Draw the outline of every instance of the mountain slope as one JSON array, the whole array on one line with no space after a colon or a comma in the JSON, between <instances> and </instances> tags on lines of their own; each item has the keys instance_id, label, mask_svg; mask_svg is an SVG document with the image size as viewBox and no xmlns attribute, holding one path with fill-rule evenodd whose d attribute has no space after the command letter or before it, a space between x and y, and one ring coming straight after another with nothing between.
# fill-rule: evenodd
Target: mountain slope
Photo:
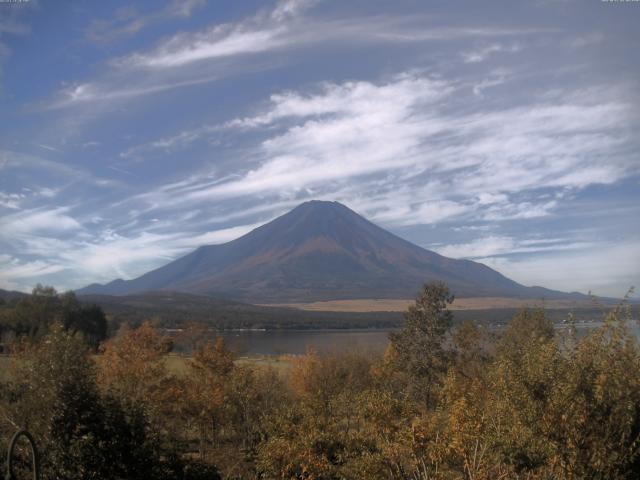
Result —
<instances>
[{"instance_id":1,"label":"mountain slope","mask_svg":"<svg viewBox=\"0 0 640 480\"><path fill-rule=\"evenodd\" d=\"M259 303L359 298L405 298L413 296L423 283L432 280L444 280L458 296L502 296L540 298L558 298L570 295L537 287L524 287L482 264L473 261L451 259L414 245L373 224L338 202L310 201L233 241L219 245L204 246L181 258L132 280L117 280L105 285L94 284L79 290L78 294L98 294L119 295L158 290L170 290L218 296Z\"/></svg>"},{"instance_id":2,"label":"mountain slope","mask_svg":"<svg viewBox=\"0 0 640 480\"><path fill-rule=\"evenodd\" d=\"M10 291L2 289L0 289L0 299L4 301L9 301L22 298L28 296L28 294L22 292L14 291Z\"/></svg>"}]
</instances>

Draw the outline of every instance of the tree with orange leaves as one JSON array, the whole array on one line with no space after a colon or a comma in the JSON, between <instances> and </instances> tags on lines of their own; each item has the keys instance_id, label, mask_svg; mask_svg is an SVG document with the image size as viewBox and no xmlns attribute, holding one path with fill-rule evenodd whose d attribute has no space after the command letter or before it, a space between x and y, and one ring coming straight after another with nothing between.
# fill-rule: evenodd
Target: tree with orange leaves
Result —
<instances>
[{"instance_id":1,"label":"tree with orange leaves","mask_svg":"<svg viewBox=\"0 0 640 480\"><path fill-rule=\"evenodd\" d=\"M219 424L222 420L222 411L228 399L231 386L231 375L234 369L234 354L226 346L222 338L218 337L215 342L208 342L199 348L194 354L189 366L189 370L186 382L184 408L187 417L191 419L193 426L197 432L201 457L205 458L207 450L207 444L214 444Z\"/></svg>"},{"instance_id":2,"label":"tree with orange leaves","mask_svg":"<svg viewBox=\"0 0 640 480\"><path fill-rule=\"evenodd\" d=\"M99 372L99 382L102 388L130 401L147 403L157 395L167 375L165 360L165 355L171 349L168 343L147 321L138 328L124 331L121 335L103 345L103 354L98 358Z\"/></svg>"}]
</instances>

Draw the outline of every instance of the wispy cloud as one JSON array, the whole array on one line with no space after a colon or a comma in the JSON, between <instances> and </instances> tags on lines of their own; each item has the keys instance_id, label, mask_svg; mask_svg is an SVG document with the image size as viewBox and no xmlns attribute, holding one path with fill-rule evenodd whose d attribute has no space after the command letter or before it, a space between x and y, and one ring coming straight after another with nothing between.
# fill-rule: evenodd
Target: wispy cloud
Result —
<instances>
[{"instance_id":1,"label":"wispy cloud","mask_svg":"<svg viewBox=\"0 0 640 480\"><path fill-rule=\"evenodd\" d=\"M286 22L292 20L316 2L308 0L282 0L276 4L273 10L267 14L260 12L255 16L240 22L215 25L201 32L178 34L164 41L154 50L135 54L115 60L114 65L121 67L173 68L199 61L274 50L291 44L296 34Z\"/></svg>"},{"instance_id":2,"label":"wispy cloud","mask_svg":"<svg viewBox=\"0 0 640 480\"><path fill-rule=\"evenodd\" d=\"M110 60L110 67L102 78L73 84L61 90L57 99L48 106L55 108L69 107L91 102L99 102L136 97L209 82L256 67L255 58L260 54L260 60L269 66L266 54L289 50L299 50L320 44L358 47L364 45L399 45L429 42L441 42L456 39L519 37L539 33L541 29L511 29L492 26L484 27L439 27L426 17L407 16L367 17L343 19L317 17L312 19L305 17L305 12L317 2L309 0L281 0L271 9L266 9L239 21L217 24L196 32L181 32L159 41L155 47L141 50ZM492 44L490 48L511 51L519 47L515 44L497 47Z\"/></svg>"},{"instance_id":3,"label":"wispy cloud","mask_svg":"<svg viewBox=\"0 0 640 480\"><path fill-rule=\"evenodd\" d=\"M49 104L47 108L59 108L79 105L90 102L101 102L147 95L177 88L211 82L227 74L228 64L223 70L221 64L214 64L209 68L188 70L176 68L205 60L226 60L241 55L252 54L272 50L291 43L292 39L284 35L288 30L285 24L302 11L304 6L312 2L283 0L269 13L262 12L239 22L214 25L202 31L179 33L161 41L154 49L132 53L110 61L111 69L99 80L72 84L61 90L57 99ZM94 24L89 31L97 38L111 39L115 35L135 33L149 22L175 14L187 15L204 3L196 0L181 3L173 2L159 14L140 16L130 8L120 11L113 20ZM150 77L147 72L139 71L147 68L155 69L156 73ZM113 22L125 24L119 28L113 28Z\"/></svg>"},{"instance_id":4,"label":"wispy cloud","mask_svg":"<svg viewBox=\"0 0 640 480\"><path fill-rule=\"evenodd\" d=\"M24 211L14 214L6 216L0 219L0 236L22 234L27 234L44 231L47 232L76 230L81 228L80 223L68 214L70 208L64 207L44 210L39 209Z\"/></svg>"},{"instance_id":5,"label":"wispy cloud","mask_svg":"<svg viewBox=\"0 0 640 480\"><path fill-rule=\"evenodd\" d=\"M4 5L2 9L2 15L0 15L0 95L2 92L2 84L4 64L12 54L12 50L8 44L8 38L16 36L23 36L29 34L31 30L30 26L25 22L24 18L34 7L27 2L14 5Z\"/></svg>"},{"instance_id":6,"label":"wispy cloud","mask_svg":"<svg viewBox=\"0 0 640 480\"><path fill-rule=\"evenodd\" d=\"M277 21L281 21L298 15L303 11L309 8L321 0L280 0L272 11L270 16Z\"/></svg>"},{"instance_id":7,"label":"wispy cloud","mask_svg":"<svg viewBox=\"0 0 640 480\"><path fill-rule=\"evenodd\" d=\"M6 255L0 255L0 288L9 289L24 289L23 280L29 283L35 279L41 278L44 276L60 272L65 269L62 266L40 260L36 260L27 262L23 262L16 258Z\"/></svg>"},{"instance_id":8,"label":"wispy cloud","mask_svg":"<svg viewBox=\"0 0 640 480\"><path fill-rule=\"evenodd\" d=\"M168 4L165 10L168 15L182 17L187 17L191 16L193 12L202 7L206 5L207 0L171 0Z\"/></svg>"},{"instance_id":9,"label":"wispy cloud","mask_svg":"<svg viewBox=\"0 0 640 480\"><path fill-rule=\"evenodd\" d=\"M196 34L182 34L174 37L153 51L146 53L137 53L127 57L116 60L113 64L120 68L140 67L159 68L173 68L199 61L233 56L241 54L252 54L274 49L287 43L283 37L284 29L275 27L262 29L247 29L241 26L231 25L220 25Z\"/></svg>"},{"instance_id":10,"label":"wispy cloud","mask_svg":"<svg viewBox=\"0 0 640 480\"><path fill-rule=\"evenodd\" d=\"M629 287L638 285L640 278L637 267L640 263L640 245L636 242L604 242L591 247L579 248L572 251L562 248L529 256L508 256L478 257L478 261L509 275L515 280L528 285L541 285L549 288L566 289L569 285L572 291L591 292L600 295L622 298Z\"/></svg>"},{"instance_id":11,"label":"wispy cloud","mask_svg":"<svg viewBox=\"0 0 640 480\"><path fill-rule=\"evenodd\" d=\"M18 172L47 172L44 178L50 181L55 180L67 185L76 182L83 182L87 184L99 187L110 187L117 186L119 183L111 179L101 177L94 174L83 167L79 166L72 166L60 161L54 161L44 157L11 150L4 150L0 149L0 172L3 171L14 175Z\"/></svg>"},{"instance_id":12,"label":"wispy cloud","mask_svg":"<svg viewBox=\"0 0 640 480\"><path fill-rule=\"evenodd\" d=\"M38 218L31 215L27 225L21 225L20 235L13 235L12 242L19 242L22 252L36 254L48 259L24 263L10 257L0 258L0 286L23 289L33 285L34 278L64 270L75 272L61 288L70 288L96 281L110 281L117 277L127 279L140 275L198 247L203 245L224 243L234 239L258 227L261 223L242 225L212 230L201 233L190 231L177 232L166 227L160 232L154 232L147 228L137 233L125 236L107 228L96 235L87 235L63 240L54 236L55 232L48 228L51 219L60 220L59 215L50 213L46 218ZM64 227L58 227L58 232Z\"/></svg>"},{"instance_id":13,"label":"wispy cloud","mask_svg":"<svg viewBox=\"0 0 640 480\"><path fill-rule=\"evenodd\" d=\"M522 47L519 44L515 43L507 45L499 43L493 43L491 44L485 45L476 49L465 52L462 55L465 63L475 63L482 62L489 58L492 55L500 52L505 53L514 53L520 51Z\"/></svg>"},{"instance_id":14,"label":"wispy cloud","mask_svg":"<svg viewBox=\"0 0 640 480\"><path fill-rule=\"evenodd\" d=\"M46 150L51 151L58 153L62 153L62 151L60 149L53 147L49 145L43 144L37 144L37 146Z\"/></svg>"},{"instance_id":15,"label":"wispy cloud","mask_svg":"<svg viewBox=\"0 0 640 480\"><path fill-rule=\"evenodd\" d=\"M578 250L589 248L593 248L594 244L590 242L573 241L567 238L539 239L520 239L509 236L496 236L490 235L478 238L470 242L461 244L450 244L443 246L433 246L432 248L441 254L445 256L456 258L483 259L483 261L490 257L528 253L551 252L558 252Z\"/></svg>"},{"instance_id":16,"label":"wispy cloud","mask_svg":"<svg viewBox=\"0 0 640 480\"><path fill-rule=\"evenodd\" d=\"M501 85L507 81L507 77L505 73L501 71L495 71L489 76L474 84L473 87L473 92L476 96L483 97L483 93L486 89L494 87Z\"/></svg>"},{"instance_id":17,"label":"wispy cloud","mask_svg":"<svg viewBox=\"0 0 640 480\"><path fill-rule=\"evenodd\" d=\"M155 205L193 203L259 194L310 192L357 201L358 193L343 183L358 178L359 192L368 191L368 213L387 223L435 223L451 217L472 214L487 221L534 218L550 215L560 204L560 198L539 198L534 192L540 188L579 189L594 184L612 183L637 170L639 164L628 153L633 136L630 126L639 120L627 104L600 96L603 102L595 102L592 92L567 95L563 92L532 104L492 110L479 114L459 108L453 97L459 102L468 101L463 85L418 73L405 73L383 83L349 82L341 84L321 84L314 93L285 92L272 95L267 109L255 116L235 119L223 125L204 126L138 148L138 154L145 149L174 149L223 134L253 130L266 134L250 156L258 160L244 171L227 178L215 175L184 182L169 189L153 191L139 197ZM607 163L600 161L604 154L609 159ZM379 202L380 209L371 208Z\"/></svg>"},{"instance_id":18,"label":"wispy cloud","mask_svg":"<svg viewBox=\"0 0 640 480\"><path fill-rule=\"evenodd\" d=\"M25 198L25 195L22 193L9 193L0 191L0 206L10 209L18 209L20 205L21 200Z\"/></svg>"},{"instance_id":19,"label":"wispy cloud","mask_svg":"<svg viewBox=\"0 0 640 480\"><path fill-rule=\"evenodd\" d=\"M206 0L171 0L166 4L164 8L154 8L154 11L149 13L141 13L133 6L122 7L117 9L111 18L93 20L86 29L86 35L90 40L101 43L106 43L133 36L145 28L153 24L173 18L189 18L195 10L202 7L206 4Z\"/></svg>"}]
</instances>

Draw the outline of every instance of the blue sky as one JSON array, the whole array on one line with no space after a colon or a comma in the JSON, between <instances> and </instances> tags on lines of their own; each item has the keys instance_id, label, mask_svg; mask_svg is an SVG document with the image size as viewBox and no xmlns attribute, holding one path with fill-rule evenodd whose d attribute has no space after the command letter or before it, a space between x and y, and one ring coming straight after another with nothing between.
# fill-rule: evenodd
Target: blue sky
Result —
<instances>
[{"instance_id":1,"label":"blue sky","mask_svg":"<svg viewBox=\"0 0 640 480\"><path fill-rule=\"evenodd\" d=\"M631 285L640 285L640 3L588 1L329 1L283 0L279 2L225 1L71 2L34 1L0 4L0 288L28 290L39 281L64 289L139 275L203 245L228 241L310 199L337 200L407 240L449 256L476 259L527 285L621 297Z\"/></svg>"}]
</instances>

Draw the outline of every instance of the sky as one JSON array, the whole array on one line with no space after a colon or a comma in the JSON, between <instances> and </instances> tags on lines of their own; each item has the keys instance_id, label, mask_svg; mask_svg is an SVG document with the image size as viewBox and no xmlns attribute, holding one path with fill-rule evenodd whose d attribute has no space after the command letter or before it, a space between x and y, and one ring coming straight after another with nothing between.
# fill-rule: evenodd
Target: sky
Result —
<instances>
[{"instance_id":1,"label":"sky","mask_svg":"<svg viewBox=\"0 0 640 480\"><path fill-rule=\"evenodd\" d=\"M640 286L640 2L587 0L487 1L392 0L316 1L153 0L144 2L32 0L0 3L0 288L28 291L39 282L64 290L120 278L131 279L204 245L227 242L311 199L339 201L388 230L416 244L451 257L477 260L524 284L621 298L632 285Z\"/></svg>"}]
</instances>

